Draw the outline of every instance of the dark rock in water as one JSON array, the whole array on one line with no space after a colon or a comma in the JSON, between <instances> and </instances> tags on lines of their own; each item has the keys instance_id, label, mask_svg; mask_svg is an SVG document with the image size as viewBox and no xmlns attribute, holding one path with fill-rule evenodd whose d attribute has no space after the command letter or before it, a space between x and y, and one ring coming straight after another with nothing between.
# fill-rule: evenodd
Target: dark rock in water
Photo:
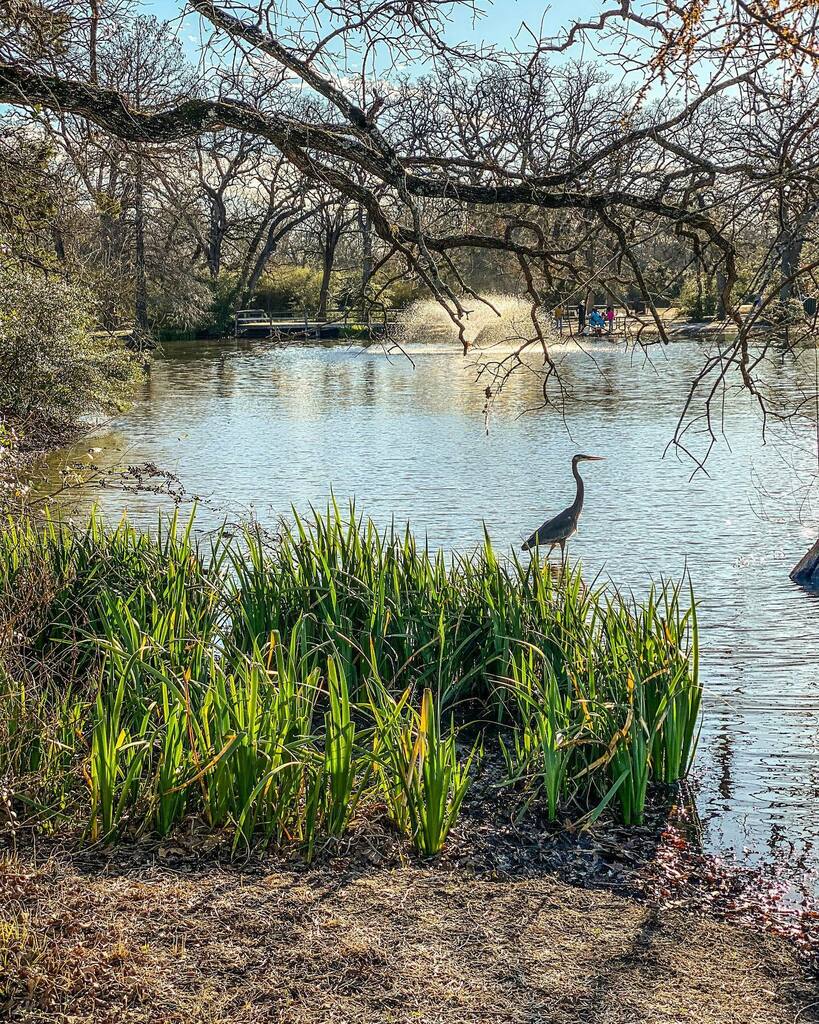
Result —
<instances>
[{"instance_id":1,"label":"dark rock in water","mask_svg":"<svg viewBox=\"0 0 819 1024\"><path fill-rule=\"evenodd\" d=\"M790 572L790 579L801 585L819 588L819 538Z\"/></svg>"}]
</instances>

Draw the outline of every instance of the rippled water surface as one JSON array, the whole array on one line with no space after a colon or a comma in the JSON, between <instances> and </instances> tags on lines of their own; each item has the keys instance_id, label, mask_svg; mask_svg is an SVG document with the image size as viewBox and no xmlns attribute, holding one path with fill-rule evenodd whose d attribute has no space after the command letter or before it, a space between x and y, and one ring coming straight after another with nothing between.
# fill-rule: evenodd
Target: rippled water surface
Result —
<instances>
[{"instance_id":1,"label":"rippled water surface","mask_svg":"<svg viewBox=\"0 0 819 1024\"><path fill-rule=\"evenodd\" d=\"M699 807L706 846L746 861L766 860L791 878L814 876L819 862L819 673L819 602L789 582L788 571L814 538L809 525L799 525L790 501L765 495L786 492L794 482L790 448L773 439L763 446L758 412L747 397L730 402L723 421L727 439L710 455L708 473L689 481L691 463L664 454L689 381L703 359L703 349L694 343L676 345L650 365L605 343L597 347L595 366L580 353L564 352L564 369L576 387L562 418L553 411L528 411L538 403L537 384L523 377L492 413L486 433L483 388L475 384L475 372L447 345L414 345L411 362L379 352L320 347L278 349L263 343L240 347L231 343L167 346L134 406L88 442L104 450L95 458L105 466L149 460L178 474L188 492L203 496L199 525L217 524L228 510L254 513L265 522L309 503L322 506L333 489L337 497L355 496L360 510L382 523L407 520L436 547L469 548L479 542L484 521L497 547L516 545L540 522L569 503L575 493L568 460L576 450L605 455L608 461L586 465L586 508L570 557L582 560L587 577L599 573L639 592L653 579L690 571L700 605L703 671L706 688L704 730L698 755ZM86 497L112 516L126 509L133 520L150 527L166 498L89 488ZM781 370L783 387L797 384L800 373L787 363ZM806 444L814 428L805 423Z\"/></svg>"}]
</instances>

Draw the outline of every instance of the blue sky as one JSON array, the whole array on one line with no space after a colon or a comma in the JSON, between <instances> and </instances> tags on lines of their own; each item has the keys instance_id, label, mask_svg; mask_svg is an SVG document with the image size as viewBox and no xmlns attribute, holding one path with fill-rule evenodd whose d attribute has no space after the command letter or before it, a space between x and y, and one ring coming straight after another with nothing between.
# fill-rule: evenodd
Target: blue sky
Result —
<instances>
[{"instance_id":1,"label":"blue sky","mask_svg":"<svg viewBox=\"0 0 819 1024\"><path fill-rule=\"evenodd\" d=\"M450 35L451 41L468 41L474 44L485 42L504 47L510 43L524 21L536 31L543 20L544 30L549 34L557 32L561 26L597 13L601 8L600 0L576 0L570 3L559 0L548 8L543 0L499 0L495 3L479 0L479 5L485 13L475 23L467 11L461 13L454 19ZM176 18L185 4L180 0L143 0L140 6L144 12L153 14L162 19ZM520 44L525 47L526 35L520 35Z\"/></svg>"}]
</instances>

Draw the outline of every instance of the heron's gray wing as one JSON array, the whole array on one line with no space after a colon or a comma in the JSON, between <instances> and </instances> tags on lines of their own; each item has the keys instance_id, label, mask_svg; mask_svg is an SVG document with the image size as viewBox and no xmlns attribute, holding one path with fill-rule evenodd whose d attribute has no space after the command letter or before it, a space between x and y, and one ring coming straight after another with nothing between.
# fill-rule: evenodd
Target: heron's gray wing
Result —
<instances>
[{"instance_id":1,"label":"heron's gray wing","mask_svg":"<svg viewBox=\"0 0 819 1024\"><path fill-rule=\"evenodd\" d=\"M569 507L551 519L543 523L525 542L521 547L524 551L548 544L556 543L567 538L574 525L573 507Z\"/></svg>"}]
</instances>

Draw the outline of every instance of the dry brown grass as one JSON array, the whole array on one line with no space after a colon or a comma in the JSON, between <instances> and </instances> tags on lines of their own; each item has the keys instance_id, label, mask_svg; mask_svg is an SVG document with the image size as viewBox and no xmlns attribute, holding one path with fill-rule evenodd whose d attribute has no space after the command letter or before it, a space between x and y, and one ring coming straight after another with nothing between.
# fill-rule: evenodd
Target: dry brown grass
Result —
<instances>
[{"instance_id":1,"label":"dry brown grass","mask_svg":"<svg viewBox=\"0 0 819 1024\"><path fill-rule=\"evenodd\" d=\"M375 869L357 877L323 868L299 874L258 867L248 874L218 868L180 873L149 862L83 872L72 863L51 861L39 869L9 860L0 872L0 1009L12 1021L177 1022L303 1024L307 1022L403 1022L551 1024L618 1024L626 1022L753 1024L815 1021L813 980L789 944L745 929L656 908L599 890L581 890L550 878L495 882L423 868Z\"/></svg>"}]
</instances>

